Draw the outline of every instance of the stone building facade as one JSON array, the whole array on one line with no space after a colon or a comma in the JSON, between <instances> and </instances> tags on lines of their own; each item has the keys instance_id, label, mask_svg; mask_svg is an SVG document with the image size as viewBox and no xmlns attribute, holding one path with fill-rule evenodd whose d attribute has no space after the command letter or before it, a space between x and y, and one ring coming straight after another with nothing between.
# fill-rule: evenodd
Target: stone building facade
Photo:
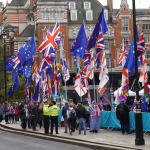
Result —
<instances>
[{"instance_id":1,"label":"stone building facade","mask_svg":"<svg viewBox=\"0 0 150 150\"><path fill-rule=\"evenodd\" d=\"M4 29L7 34L7 52L8 56L10 56L23 46L32 36L34 33L36 38L36 44L37 48L42 42L46 32L47 28L51 29L54 25L57 20L60 24L60 27L63 44L64 53L66 57L70 72L75 76L75 67L73 63L73 58L70 53L70 49L75 39L80 28L81 24L84 19L87 36L91 34L93 30L101 10L103 6L98 0L13 0L9 3L7 3L5 7L0 2L0 35ZM133 16L132 11L129 7L127 0L121 0L120 9L113 9L113 0L107 0L107 6L104 6L104 12L108 27L108 32L104 36L105 48L107 64L108 68L113 67L113 72L120 76L122 71L121 66L117 65L117 61L119 56L122 45L122 40L125 39L128 51L129 49L133 35ZM143 27L147 49L146 57L148 66L150 66L150 9L136 9L136 18L138 30L139 35ZM41 59L41 54L37 52L34 56L36 62L39 64ZM58 63L59 61L59 46L56 50L56 55ZM95 71L95 77L98 81L98 74L99 70ZM83 66L83 60L80 59L80 66ZM95 57L96 48L94 48L93 51ZM114 85L117 86L117 81ZM73 80L74 76L70 78Z\"/></svg>"}]
</instances>

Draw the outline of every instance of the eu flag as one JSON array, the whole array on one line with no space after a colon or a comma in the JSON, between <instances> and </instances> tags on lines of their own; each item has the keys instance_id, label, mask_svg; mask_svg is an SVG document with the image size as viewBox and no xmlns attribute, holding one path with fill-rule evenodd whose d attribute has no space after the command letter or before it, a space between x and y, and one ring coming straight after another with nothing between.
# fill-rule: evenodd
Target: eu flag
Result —
<instances>
[{"instance_id":1,"label":"eu flag","mask_svg":"<svg viewBox=\"0 0 150 150\"><path fill-rule=\"evenodd\" d=\"M126 62L124 66L125 68L131 71L130 75L132 72L135 73L132 71L135 71L135 59L134 54L135 56L134 52L135 54L134 49L134 37L133 37L130 47L129 52L127 57ZM138 37L138 33L137 35L136 39L137 43L139 39Z\"/></svg>"},{"instance_id":2,"label":"eu flag","mask_svg":"<svg viewBox=\"0 0 150 150\"><path fill-rule=\"evenodd\" d=\"M17 54L18 57L22 65L32 57L32 55L36 53L36 47L35 40L35 36L33 35L31 39L29 41L25 46L23 50Z\"/></svg>"},{"instance_id":3,"label":"eu flag","mask_svg":"<svg viewBox=\"0 0 150 150\"><path fill-rule=\"evenodd\" d=\"M8 94L10 98L11 98L14 93L15 89L18 89L16 88L20 87L20 82L18 76L17 76L14 81L9 90Z\"/></svg>"},{"instance_id":4,"label":"eu flag","mask_svg":"<svg viewBox=\"0 0 150 150\"><path fill-rule=\"evenodd\" d=\"M22 77L24 68L23 67L20 62L14 69L13 69L11 74L12 78L13 79L18 76L21 78Z\"/></svg>"},{"instance_id":5,"label":"eu flag","mask_svg":"<svg viewBox=\"0 0 150 150\"><path fill-rule=\"evenodd\" d=\"M52 69L49 65L46 70L46 75L48 76L49 74L50 78L54 79L53 72L52 74Z\"/></svg>"},{"instance_id":6,"label":"eu flag","mask_svg":"<svg viewBox=\"0 0 150 150\"><path fill-rule=\"evenodd\" d=\"M84 21L83 21L78 34L77 37L70 50L71 51L71 55L76 56L80 56L78 57L84 58L85 48L86 43L87 45L87 39L85 29Z\"/></svg>"},{"instance_id":7,"label":"eu flag","mask_svg":"<svg viewBox=\"0 0 150 150\"><path fill-rule=\"evenodd\" d=\"M108 28L107 30L107 24L104 17L104 7L101 12L97 22L94 29L89 41L87 45L86 50L90 51L90 49L95 47L96 42L98 38L100 28L100 24L101 26L103 35L107 32Z\"/></svg>"},{"instance_id":8,"label":"eu flag","mask_svg":"<svg viewBox=\"0 0 150 150\"><path fill-rule=\"evenodd\" d=\"M148 112L148 105L146 101L144 96L142 96L140 100L141 110L144 112Z\"/></svg>"},{"instance_id":9,"label":"eu flag","mask_svg":"<svg viewBox=\"0 0 150 150\"><path fill-rule=\"evenodd\" d=\"M25 61L24 68L25 82L25 84L29 84L30 82L31 70L34 62L34 58L32 56L26 63Z\"/></svg>"},{"instance_id":10,"label":"eu flag","mask_svg":"<svg viewBox=\"0 0 150 150\"><path fill-rule=\"evenodd\" d=\"M32 98L34 102L38 100L39 88L39 81L37 85L36 84L34 90L34 94Z\"/></svg>"}]
</instances>

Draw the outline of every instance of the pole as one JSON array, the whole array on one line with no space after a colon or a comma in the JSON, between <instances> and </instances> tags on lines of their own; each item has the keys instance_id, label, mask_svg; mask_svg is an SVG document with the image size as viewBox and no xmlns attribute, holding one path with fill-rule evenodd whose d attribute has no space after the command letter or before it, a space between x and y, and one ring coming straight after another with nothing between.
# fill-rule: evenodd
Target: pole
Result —
<instances>
[{"instance_id":1,"label":"pole","mask_svg":"<svg viewBox=\"0 0 150 150\"><path fill-rule=\"evenodd\" d=\"M93 89L94 91L94 100L96 100L95 88L95 84L94 71L94 67L93 69L93 78L92 83L94 87Z\"/></svg>"},{"instance_id":2,"label":"pole","mask_svg":"<svg viewBox=\"0 0 150 150\"><path fill-rule=\"evenodd\" d=\"M7 85L6 72L6 50L5 37L4 40L4 63L5 65L4 69L5 67L4 71L5 85L5 103L7 100ZM5 34L5 33L4 32L4 34Z\"/></svg>"},{"instance_id":3,"label":"pole","mask_svg":"<svg viewBox=\"0 0 150 150\"><path fill-rule=\"evenodd\" d=\"M135 80L136 88L136 98L137 98L136 102L136 106L135 121L135 130L136 134L135 145L145 145L145 140L143 138L143 131L142 116L140 105L139 97L139 93L138 80L139 82L138 73L138 63L137 50L136 35L137 34L136 31L136 19L135 4L135 0L131 1L133 2L133 20L134 36L134 50L135 54L134 52L135 56L135 72L136 82Z\"/></svg>"},{"instance_id":4,"label":"pole","mask_svg":"<svg viewBox=\"0 0 150 150\"><path fill-rule=\"evenodd\" d=\"M113 73L112 72L111 50L110 50L109 32L108 32L108 43L109 43L110 63L111 64L111 77L112 77L112 87L111 88L113 88ZM114 103L114 99L113 99L113 102L112 99L111 99L111 108L113 108L112 104L113 105L112 103ZM112 98L112 89L110 90L110 93L111 93L111 98ZM114 91L114 88L113 91ZM115 98L113 97L113 98ZM111 110L112 110L112 109Z\"/></svg>"},{"instance_id":5,"label":"pole","mask_svg":"<svg viewBox=\"0 0 150 150\"><path fill-rule=\"evenodd\" d=\"M66 83L66 79L65 81L65 88L66 98L66 102L67 100L67 90Z\"/></svg>"}]
</instances>

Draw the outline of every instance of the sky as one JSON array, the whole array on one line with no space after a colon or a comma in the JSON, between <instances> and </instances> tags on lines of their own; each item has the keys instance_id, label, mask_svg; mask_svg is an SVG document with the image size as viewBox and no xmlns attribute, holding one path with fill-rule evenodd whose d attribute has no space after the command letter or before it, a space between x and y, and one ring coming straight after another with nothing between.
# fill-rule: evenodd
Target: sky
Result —
<instances>
[{"instance_id":1,"label":"sky","mask_svg":"<svg viewBox=\"0 0 150 150\"><path fill-rule=\"evenodd\" d=\"M144 8L149 9L150 5L150 0L135 0L136 4L135 2L136 6L136 8L141 9L139 8ZM113 8L117 9L120 8L121 0L113 0ZM102 5L107 5L107 0L98 0L100 1ZM127 0L129 5L129 8L132 9L132 0Z\"/></svg>"},{"instance_id":2,"label":"sky","mask_svg":"<svg viewBox=\"0 0 150 150\"><path fill-rule=\"evenodd\" d=\"M139 8L144 8L149 9L150 5L150 0L135 0L136 2L136 8L141 9ZM115 9L120 8L120 6L121 0L113 0L113 8L117 8ZM107 0L98 0L100 1L102 5L107 5ZM129 5L129 8L133 9L132 8L132 0L127 0ZM6 1L7 0L0 0L1 3L2 1L5 5ZM11 0L8 0L9 3Z\"/></svg>"}]
</instances>

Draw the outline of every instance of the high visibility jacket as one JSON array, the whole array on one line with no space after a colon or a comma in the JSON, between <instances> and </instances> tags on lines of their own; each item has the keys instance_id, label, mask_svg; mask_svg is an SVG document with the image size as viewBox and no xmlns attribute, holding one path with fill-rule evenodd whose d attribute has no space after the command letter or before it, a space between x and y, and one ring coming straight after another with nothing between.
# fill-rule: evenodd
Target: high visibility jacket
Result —
<instances>
[{"instance_id":1,"label":"high visibility jacket","mask_svg":"<svg viewBox=\"0 0 150 150\"><path fill-rule=\"evenodd\" d=\"M50 106L50 116L58 116L59 109L60 108L55 105L54 104L51 108Z\"/></svg>"},{"instance_id":2,"label":"high visibility jacket","mask_svg":"<svg viewBox=\"0 0 150 150\"><path fill-rule=\"evenodd\" d=\"M49 105L44 105L43 110L44 115L46 116L50 116L50 110Z\"/></svg>"}]
</instances>

